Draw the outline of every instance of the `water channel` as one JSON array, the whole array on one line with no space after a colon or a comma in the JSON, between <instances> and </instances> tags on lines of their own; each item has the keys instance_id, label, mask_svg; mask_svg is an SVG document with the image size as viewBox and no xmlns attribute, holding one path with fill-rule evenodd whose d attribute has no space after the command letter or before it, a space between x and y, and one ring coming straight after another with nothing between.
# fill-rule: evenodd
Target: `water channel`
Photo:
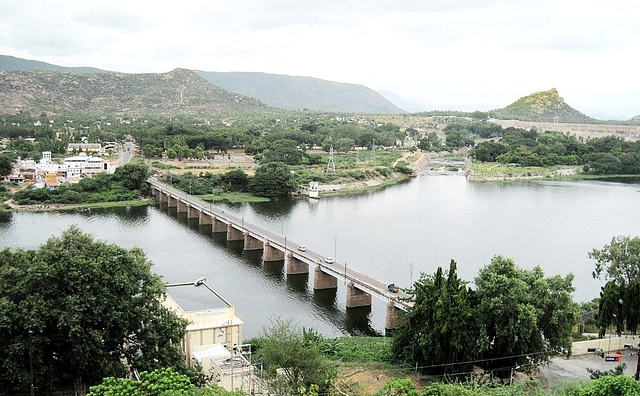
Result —
<instances>
[{"instance_id":1,"label":"water channel","mask_svg":"<svg viewBox=\"0 0 640 396\"><path fill-rule=\"evenodd\" d=\"M303 199L262 204L222 205L225 211L235 212L247 222L257 224L386 282L408 287L422 272L433 273L438 266L448 267L450 259L457 260L459 277L472 282L478 270L498 254L512 258L523 268L542 267L546 275L574 273L575 301L587 301L598 296L602 282L591 278L594 262L586 256L594 248L601 248L616 235L640 236L640 185L593 181L533 181L506 183L469 183L461 176L421 176L408 182L382 190L346 196L324 197L316 202ZM261 264L261 252L243 252L241 242L227 242L225 234L212 234L210 226L199 226L196 221L163 206L89 211L73 213L14 213L0 217L0 247L36 249L50 237L75 224L98 239L129 248L139 245L154 264L154 270L168 282L189 282L204 276L208 283L232 303L245 320L245 338L256 336L273 316L292 317L303 326L313 328L330 337L346 334L381 334L384 329L384 302L375 298L372 308L345 309L345 284L340 280L337 291L313 292L313 274L286 277L283 263ZM187 310L209 308L209 302L188 290L180 290L178 297Z\"/></svg>"}]
</instances>

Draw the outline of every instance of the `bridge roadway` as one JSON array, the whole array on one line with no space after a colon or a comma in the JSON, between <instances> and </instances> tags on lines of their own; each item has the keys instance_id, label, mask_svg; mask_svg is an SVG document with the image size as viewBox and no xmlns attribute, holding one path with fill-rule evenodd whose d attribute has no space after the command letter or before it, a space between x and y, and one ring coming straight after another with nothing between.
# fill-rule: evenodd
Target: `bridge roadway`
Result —
<instances>
[{"instance_id":1,"label":"bridge roadway","mask_svg":"<svg viewBox=\"0 0 640 396\"><path fill-rule=\"evenodd\" d=\"M233 214L226 212L213 204L202 200L183 191L176 189L169 185L160 181L154 177L150 177L147 182L158 191L179 200L191 208L233 227L250 236L282 251L286 259L288 253L297 259L308 264L312 264L317 267L323 272L331 275L339 279L345 279L352 283L358 289L376 296L387 302L391 302L397 308L405 310L412 305L408 302L402 300L411 296L401 290L396 293L388 291L388 282L381 281L337 261L330 263L325 262L326 256L307 248L304 252L297 249L302 245L278 234L244 221L244 217L239 217Z\"/></svg>"}]
</instances>

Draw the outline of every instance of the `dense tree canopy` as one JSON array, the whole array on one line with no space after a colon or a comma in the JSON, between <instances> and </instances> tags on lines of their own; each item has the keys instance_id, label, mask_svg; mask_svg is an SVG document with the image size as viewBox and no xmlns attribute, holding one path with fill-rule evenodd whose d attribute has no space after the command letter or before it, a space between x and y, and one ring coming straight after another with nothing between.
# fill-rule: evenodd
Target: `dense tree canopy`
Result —
<instances>
[{"instance_id":1,"label":"dense tree canopy","mask_svg":"<svg viewBox=\"0 0 640 396\"><path fill-rule=\"evenodd\" d=\"M605 334L608 327L614 325L618 333L623 332L626 323L626 329L636 334L640 323L640 237L616 236L601 249L593 249L588 256L596 261L595 268L592 274L595 279L603 278L609 281L602 288L600 295L599 313L597 319L601 337Z\"/></svg>"},{"instance_id":2,"label":"dense tree canopy","mask_svg":"<svg viewBox=\"0 0 640 396\"><path fill-rule=\"evenodd\" d=\"M129 370L149 371L159 367L171 367L184 373L186 369L179 342L185 334L186 322L160 304L166 290L161 278L151 273L151 264L140 249L126 249L99 241L72 226L59 237L53 237L37 250L5 249L0 254L0 389L26 393L29 389L29 362L33 362L35 383L39 391L79 388L84 384L92 385L109 375L122 376Z\"/></svg>"},{"instance_id":3,"label":"dense tree canopy","mask_svg":"<svg viewBox=\"0 0 640 396\"><path fill-rule=\"evenodd\" d=\"M529 270L518 268L512 260L497 256L479 272L474 281L476 290L466 289L466 282L457 278L455 262L451 262L448 273L439 268L433 276L422 275L412 291L414 305L409 310L404 321L398 328L394 341L394 351L400 358L422 367L424 371L432 373L467 375L470 371L472 363L496 372L498 376L508 375L510 368L517 365L531 367L546 362L552 356L571 351L571 329L577 317L578 307L571 299L573 275L545 277L540 267Z\"/></svg>"},{"instance_id":4,"label":"dense tree canopy","mask_svg":"<svg viewBox=\"0 0 640 396\"><path fill-rule=\"evenodd\" d=\"M577 320L578 306L572 301L571 294L575 290L572 285L573 275L545 277L540 266L530 270L518 268L513 260L496 255L488 265L482 268L475 279L478 314L479 321L489 346L482 354L486 366L492 368L508 367L518 365L523 366L547 362L550 357L571 351L572 327Z\"/></svg>"},{"instance_id":5,"label":"dense tree canopy","mask_svg":"<svg viewBox=\"0 0 640 396\"><path fill-rule=\"evenodd\" d=\"M257 168L254 176L250 179L249 184L250 191L254 194L258 196L273 198L288 196L295 188L293 176L290 170L286 164L278 162L270 162Z\"/></svg>"},{"instance_id":6,"label":"dense tree canopy","mask_svg":"<svg viewBox=\"0 0 640 396\"><path fill-rule=\"evenodd\" d=\"M434 367L424 370L431 373L445 374L466 373L472 367L468 362L475 360L484 347L478 344L480 330L478 326L476 309L472 301L472 292L466 288L466 283L457 277L456 263L452 259L448 272L439 267L434 275L422 274L419 280L414 284L413 297L414 304L407 314L406 318L396 331L394 339L394 349L399 359L409 361L422 367Z\"/></svg>"}]
</instances>

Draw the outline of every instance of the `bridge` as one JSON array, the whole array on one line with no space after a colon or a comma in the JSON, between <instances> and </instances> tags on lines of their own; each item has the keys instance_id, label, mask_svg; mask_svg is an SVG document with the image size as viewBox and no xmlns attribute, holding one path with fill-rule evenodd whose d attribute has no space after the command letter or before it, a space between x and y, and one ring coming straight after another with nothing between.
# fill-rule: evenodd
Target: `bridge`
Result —
<instances>
[{"instance_id":1,"label":"bridge","mask_svg":"<svg viewBox=\"0 0 640 396\"><path fill-rule=\"evenodd\" d=\"M211 225L213 233L226 233L226 241L243 241L243 250L263 250L263 262L285 261L286 275L309 274L310 265L314 267L313 290L336 289L340 278L347 284L346 308L350 308L372 306L372 295L386 301L385 330L394 330L400 321L399 309L405 311L413 304L405 300L411 296L401 290L395 292L389 291L388 284L365 274L337 261L327 262L324 255L308 249L301 250L302 244L250 223L244 221L244 217L239 217L205 201L151 177L147 181L151 187L153 196L162 204L176 208L178 213L186 213L187 218L198 218L199 225Z\"/></svg>"}]
</instances>

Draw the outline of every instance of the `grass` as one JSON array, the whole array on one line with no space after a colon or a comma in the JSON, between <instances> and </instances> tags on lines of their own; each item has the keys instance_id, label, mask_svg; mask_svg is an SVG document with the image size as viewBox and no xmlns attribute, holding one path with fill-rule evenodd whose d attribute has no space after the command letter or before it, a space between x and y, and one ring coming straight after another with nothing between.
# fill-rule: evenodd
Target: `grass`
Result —
<instances>
[{"instance_id":1,"label":"grass","mask_svg":"<svg viewBox=\"0 0 640 396\"><path fill-rule=\"evenodd\" d=\"M268 198L260 197L252 195L248 193L234 192L230 192L228 193L222 193L214 195L210 194L197 196L201 199L207 202L214 202L214 204L217 202L238 203L251 202L268 202L271 200Z\"/></svg>"}]
</instances>

